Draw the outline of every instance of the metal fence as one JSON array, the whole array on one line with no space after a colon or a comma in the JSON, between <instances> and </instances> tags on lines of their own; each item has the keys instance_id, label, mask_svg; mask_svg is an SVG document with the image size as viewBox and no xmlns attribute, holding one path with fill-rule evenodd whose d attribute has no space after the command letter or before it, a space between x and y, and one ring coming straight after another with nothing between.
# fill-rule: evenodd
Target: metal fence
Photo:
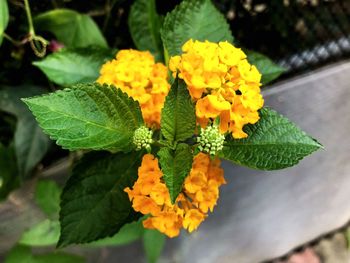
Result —
<instances>
[{"instance_id":1,"label":"metal fence","mask_svg":"<svg viewBox=\"0 0 350 263\"><path fill-rule=\"evenodd\" d=\"M233 32L236 37L244 47L262 52L270 57L280 65L285 67L290 75L318 67L327 63L350 57L350 0L273 0L269 1L265 0L221 0L214 1L222 12L226 14Z\"/></svg>"}]
</instances>

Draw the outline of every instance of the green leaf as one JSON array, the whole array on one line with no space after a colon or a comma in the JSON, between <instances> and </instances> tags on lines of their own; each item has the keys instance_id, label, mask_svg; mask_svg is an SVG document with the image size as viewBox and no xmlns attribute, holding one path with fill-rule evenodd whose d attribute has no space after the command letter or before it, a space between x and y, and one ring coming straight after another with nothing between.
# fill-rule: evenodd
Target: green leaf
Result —
<instances>
[{"instance_id":1,"label":"green leaf","mask_svg":"<svg viewBox=\"0 0 350 263\"><path fill-rule=\"evenodd\" d=\"M165 138L172 143L185 140L191 137L195 131L196 123L195 108L185 83L182 80L176 79L172 85L169 93L166 98L164 106L162 110L161 117L161 131Z\"/></svg>"},{"instance_id":2,"label":"green leaf","mask_svg":"<svg viewBox=\"0 0 350 263\"><path fill-rule=\"evenodd\" d=\"M190 146L186 144L182 143L177 145L176 150L171 149L166 147L161 148L158 153L160 165L164 175L164 180L169 191L172 203L174 203L178 195L182 189L184 180L191 170L193 157Z\"/></svg>"},{"instance_id":3,"label":"green leaf","mask_svg":"<svg viewBox=\"0 0 350 263\"><path fill-rule=\"evenodd\" d=\"M145 229L143 239L143 244L146 256L148 263L156 263L164 247L166 238L165 235L156 230L149 229Z\"/></svg>"},{"instance_id":4,"label":"green leaf","mask_svg":"<svg viewBox=\"0 0 350 263\"><path fill-rule=\"evenodd\" d=\"M14 189L18 187L20 182L16 165L16 159L14 150L13 145L6 147L0 143L0 200L5 199L10 192Z\"/></svg>"},{"instance_id":5,"label":"green leaf","mask_svg":"<svg viewBox=\"0 0 350 263\"><path fill-rule=\"evenodd\" d=\"M120 229L118 233L111 237L109 237L99 240L95 241L91 243L87 244L87 246L97 247L104 246L117 246L126 245L131 243L142 238L144 230L142 223L142 222L141 218L139 221L130 223L125 225Z\"/></svg>"},{"instance_id":6,"label":"green leaf","mask_svg":"<svg viewBox=\"0 0 350 263\"><path fill-rule=\"evenodd\" d=\"M116 234L124 224L138 220L138 214L136 214L131 206L128 196L123 190L127 187L131 187L137 179L137 171L141 162L140 153L116 154L109 154L105 152L93 152L84 156L82 160L77 164L73 170L72 174L63 190L61 198L61 205L60 216L61 232L60 239L57 246L62 247L73 243L77 244L90 242Z\"/></svg>"},{"instance_id":7,"label":"green leaf","mask_svg":"<svg viewBox=\"0 0 350 263\"><path fill-rule=\"evenodd\" d=\"M59 238L60 230L60 226L58 221L52 221L48 219L45 219L45 220L35 225L31 228L23 233L21 239L19 240L19 244L31 246L50 246L54 245L58 242Z\"/></svg>"},{"instance_id":8,"label":"green leaf","mask_svg":"<svg viewBox=\"0 0 350 263\"><path fill-rule=\"evenodd\" d=\"M182 53L181 49L183 44L190 39L198 40L202 41L207 40L213 42L227 41L233 43L233 38L229 26L225 18L215 7L210 0L184 0L171 12L166 15L163 26L161 30L161 35L164 47L170 56L178 55Z\"/></svg>"},{"instance_id":9,"label":"green leaf","mask_svg":"<svg viewBox=\"0 0 350 263\"><path fill-rule=\"evenodd\" d=\"M264 85L276 79L283 73L287 70L286 69L275 64L274 62L264 55L260 53L251 51L244 51L246 52L248 61L252 64L256 66L259 71L262 75L262 79L261 81L263 85Z\"/></svg>"},{"instance_id":10,"label":"green leaf","mask_svg":"<svg viewBox=\"0 0 350 263\"><path fill-rule=\"evenodd\" d=\"M0 0L0 46L1 44L3 39L3 35L6 28L8 24L9 20L9 13L8 9L7 0Z\"/></svg>"},{"instance_id":11,"label":"green leaf","mask_svg":"<svg viewBox=\"0 0 350 263\"><path fill-rule=\"evenodd\" d=\"M160 37L161 17L157 14L156 9L155 0L136 0L132 6L129 15L128 21L130 32L136 47L140 50L148 50L155 56L157 61L162 61L163 51L162 42Z\"/></svg>"},{"instance_id":12,"label":"green leaf","mask_svg":"<svg viewBox=\"0 0 350 263\"><path fill-rule=\"evenodd\" d=\"M58 214L60 208L59 205L60 201L61 189L57 184L57 183L51 180L39 180L36 186L35 197L35 201L37 204L48 216L53 217Z\"/></svg>"},{"instance_id":13,"label":"green leaf","mask_svg":"<svg viewBox=\"0 0 350 263\"><path fill-rule=\"evenodd\" d=\"M272 170L281 169L295 165L302 159L313 152L322 147L319 143L297 127L290 121L273 110L266 108L260 109L260 120L255 125L245 125L244 130L249 136L244 139L234 139L230 136L227 137L227 141L220 156L235 163L257 169L266 170Z\"/></svg>"},{"instance_id":14,"label":"green leaf","mask_svg":"<svg viewBox=\"0 0 350 263\"><path fill-rule=\"evenodd\" d=\"M65 48L51 54L42 60L40 61L33 62L34 65L41 69L50 80L60 85L66 86L81 83L94 82L98 78L101 65L114 57L114 53L110 50L102 48L90 47L88 48L78 48L74 49L70 48Z\"/></svg>"},{"instance_id":15,"label":"green leaf","mask_svg":"<svg viewBox=\"0 0 350 263\"><path fill-rule=\"evenodd\" d=\"M49 263L47 262L54 263L82 263L86 262L84 258L74 255L62 252L58 252L46 253L37 255L33 255L30 248L30 247L19 245L12 249L7 256L4 263Z\"/></svg>"},{"instance_id":16,"label":"green leaf","mask_svg":"<svg viewBox=\"0 0 350 263\"><path fill-rule=\"evenodd\" d=\"M34 18L34 23L36 30L41 31L48 31L54 34L60 42L64 43L68 47L83 47L92 46L109 47L103 35L97 25L92 18L87 15L81 14L73 10L67 9L55 9L50 11L43 13Z\"/></svg>"},{"instance_id":17,"label":"green leaf","mask_svg":"<svg viewBox=\"0 0 350 263\"><path fill-rule=\"evenodd\" d=\"M47 95L25 99L23 100L29 107L45 132L49 134L52 139L57 140L57 144L67 149L72 150L84 149L118 151L131 151L134 147L132 140L134 131L143 124L143 122L140 108L137 102L117 88L111 86L94 84L82 84L74 86L73 88L61 90Z\"/></svg>"},{"instance_id":18,"label":"green leaf","mask_svg":"<svg viewBox=\"0 0 350 263\"><path fill-rule=\"evenodd\" d=\"M32 96L44 93L45 90L41 88L33 86L26 86L13 87L2 87L0 91L0 109L16 116L17 118L17 125L14 137L15 145L15 150L17 159L17 163L20 175L24 176L30 173L33 169L43 158L49 149L51 143L47 135L44 134L31 113L24 103L19 99L22 97Z\"/></svg>"}]
</instances>

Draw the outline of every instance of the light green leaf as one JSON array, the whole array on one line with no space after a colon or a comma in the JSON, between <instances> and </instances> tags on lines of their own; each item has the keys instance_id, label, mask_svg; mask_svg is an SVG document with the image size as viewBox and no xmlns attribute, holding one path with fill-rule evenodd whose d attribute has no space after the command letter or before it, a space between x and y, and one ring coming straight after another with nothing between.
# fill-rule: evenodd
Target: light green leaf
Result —
<instances>
[{"instance_id":1,"label":"light green leaf","mask_svg":"<svg viewBox=\"0 0 350 263\"><path fill-rule=\"evenodd\" d=\"M58 41L62 42L68 47L83 47L92 46L109 47L103 35L95 22L87 15L81 14L73 10L67 9L55 9L50 11L43 13L34 18L34 23L36 30L47 31L53 33L57 37Z\"/></svg>"},{"instance_id":2,"label":"light green leaf","mask_svg":"<svg viewBox=\"0 0 350 263\"><path fill-rule=\"evenodd\" d=\"M259 71L262 75L262 79L261 81L263 85L264 85L278 78L281 74L285 72L286 69L277 65L270 59L264 55L260 53L251 51L244 51L246 52L248 61L252 64L256 66Z\"/></svg>"},{"instance_id":3,"label":"light green leaf","mask_svg":"<svg viewBox=\"0 0 350 263\"><path fill-rule=\"evenodd\" d=\"M60 233L60 226L58 221L52 221L48 219L45 220L39 223L23 233L21 239L19 240L19 244L31 246L50 246L54 245L58 242Z\"/></svg>"},{"instance_id":4,"label":"light green leaf","mask_svg":"<svg viewBox=\"0 0 350 263\"><path fill-rule=\"evenodd\" d=\"M13 145L6 147L0 143L0 200L5 199L10 192L14 189L18 187L20 182L16 165L16 159Z\"/></svg>"},{"instance_id":5,"label":"light green leaf","mask_svg":"<svg viewBox=\"0 0 350 263\"><path fill-rule=\"evenodd\" d=\"M157 61L162 61L163 53L162 41L160 37L161 17L157 14L156 9L155 0L136 0L131 7L129 15L128 21L130 32L136 47L140 50L148 50L155 56Z\"/></svg>"},{"instance_id":6,"label":"light green leaf","mask_svg":"<svg viewBox=\"0 0 350 263\"><path fill-rule=\"evenodd\" d=\"M98 78L101 66L108 60L114 58L114 53L110 50L102 48L91 47L87 48L79 48L75 49L65 48L51 54L42 60L40 61L33 62L33 64L42 70L49 79L57 84L65 86L80 83L94 82Z\"/></svg>"},{"instance_id":7,"label":"light green leaf","mask_svg":"<svg viewBox=\"0 0 350 263\"><path fill-rule=\"evenodd\" d=\"M47 95L24 99L23 100L29 107L35 116L43 130L62 147L70 150L87 149L117 151L131 151L134 147L132 140L134 131L143 124L141 112L138 103L120 90L112 86L94 84L82 84L74 86L73 88L61 90Z\"/></svg>"},{"instance_id":8,"label":"light green leaf","mask_svg":"<svg viewBox=\"0 0 350 263\"><path fill-rule=\"evenodd\" d=\"M23 85L24 86L10 87L2 87L0 91L0 109L16 116L17 118L17 125L14 137L17 162L19 172L22 177L29 174L45 155L49 149L51 143L47 135L44 134L31 113L24 103L19 99L23 97L32 96L44 93L46 91L41 88L33 86L29 86Z\"/></svg>"},{"instance_id":9,"label":"light green leaf","mask_svg":"<svg viewBox=\"0 0 350 263\"><path fill-rule=\"evenodd\" d=\"M233 43L233 38L229 26L225 18L215 7L210 0L184 0L171 12L166 15L163 26L161 30L161 35L165 49L170 56L178 55L182 53L181 48L186 41L190 39L198 40L202 41L207 40L213 42L227 41Z\"/></svg>"},{"instance_id":10,"label":"light green leaf","mask_svg":"<svg viewBox=\"0 0 350 263\"><path fill-rule=\"evenodd\" d=\"M36 186L35 197L35 201L37 204L48 216L53 217L58 214L59 210L60 197L62 189L57 185L57 183L51 180L39 180Z\"/></svg>"},{"instance_id":11,"label":"light green leaf","mask_svg":"<svg viewBox=\"0 0 350 263\"><path fill-rule=\"evenodd\" d=\"M290 121L273 110L264 107L260 112L260 120L255 125L245 125L244 130L249 136L244 139L234 139L229 135L226 140L227 140L222 152L220 153L220 157L231 161L235 163L257 169L266 170L272 170L281 169L295 165L302 159L313 152L322 147L319 143L297 127Z\"/></svg>"},{"instance_id":12,"label":"light green leaf","mask_svg":"<svg viewBox=\"0 0 350 263\"><path fill-rule=\"evenodd\" d=\"M110 236L112 236L118 232L122 226L138 219L140 214L136 214L131 206L128 196L123 190L127 187L131 187L137 179L137 171L140 164L140 153L116 154L109 154L106 152L91 152L83 157L83 158L74 168L72 174L63 190L61 197L60 223L61 227L61 232L60 239L57 246L62 247L72 244L86 243Z\"/></svg>"},{"instance_id":13,"label":"light green leaf","mask_svg":"<svg viewBox=\"0 0 350 263\"><path fill-rule=\"evenodd\" d=\"M7 255L4 263L49 263L47 262L54 263L82 263L86 262L84 258L75 255L62 252L57 252L47 253L35 255L31 253L31 248L26 246L19 245L13 248L12 248L8 255Z\"/></svg>"},{"instance_id":14,"label":"light green leaf","mask_svg":"<svg viewBox=\"0 0 350 263\"><path fill-rule=\"evenodd\" d=\"M87 246L97 247L104 246L117 246L126 245L140 239L143 235L144 230L141 219L140 221L130 223L125 225L120 229L118 233L111 237L109 237L99 240L95 241L91 243L87 244Z\"/></svg>"},{"instance_id":15,"label":"light green leaf","mask_svg":"<svg viewBox=\"0 0 350 263\"><path fill-rule=\"evenodd\" d=\"M193 157L191 149L187 144L182 143L178 144L175 150L165 147L161 148L158 153L160 165L164 175L164 180L167 187L169 191L172 203L174 203L178 195L182 189L184 180L191 170Z\"/></svg>"},{"instance_id":16,"label":"light green leaf","mask_svg":"<svg viewBox=\"0 0 350 263\"><path fill-rule=\"evenodd\" d=\"M156 263L164 247L166 238L164 234L161 233L156 230L149 229L145 229L145 230L143 238L143 244L146 256L148 263Z\"/></svg>"},{"instance_id":17,"label":"light green leaf","mask_svg":"<svg viewBox=\"0 0 350 263\"><path fill-rule=\"evenodd\" d=\"M189 138L193 135L196 125L196 120L194 104L193 103L184 81L177 79L176 78L165 101L164 107L161 114L161 131L165 138L172 143L185 140Z\"/></svg>"},{"instance_id":18,"label":"light green leaf","mask_svg":"<svg viewBox=\"0 0 350 263\"><path fill-rule=\"evenodd\" d=\"M0 0L0 45L1 45L3 38L3 34L8 24L9 20L9 13L8 9L7 0Z\"/></svg>"}]
</instances>

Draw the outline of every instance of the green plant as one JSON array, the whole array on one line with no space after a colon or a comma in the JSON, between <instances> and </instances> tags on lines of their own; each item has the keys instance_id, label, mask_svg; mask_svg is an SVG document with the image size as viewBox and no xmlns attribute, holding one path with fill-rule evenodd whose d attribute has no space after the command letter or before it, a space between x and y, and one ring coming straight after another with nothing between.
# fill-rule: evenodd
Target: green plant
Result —
<instances>
[{"instance_id":1,"label":"green plant","mask_svg":"<svg viewBox=\"0 0 350 263\"><path fill-rule=\"evenodd\" d=\"M19 99L25 102L46 134L64 149L83 153L83 157L77 161L63 190L51 181L39 181L36 193L36 202L47 215L46 219L23 234L19 244L10 254L6 262L10 263L19 255L30 258L31 262L44 262L55 255L32 256L28 246L44 246L56 244L60 248L72 244L86 244L91 247L125 244L142 238L149 262L156 262L164 242L164 236L155 229L171 237L177 236L181 227L193 232L217 202L219 185L225 183L219 163L219 158L256 169L267 170L281 169L292 166L322 146L284 117L267 107L263 107L263 101L260 91L260 83L265 84L277 78L284 70L262 54L250 51L243 52L234 46L235 40L224 18L210 0L185 0L164 17L157 13L155 1L136 0L130 10L128 21L131 36L137 48L151 53L129 50L117 50L118 46L110 47L99 27L90 16L66 8L50 10L39 14L32 19L28 1L24 1L30 32L23 43L28 42L36 55L44 58L31 63L45 74L54 92L32 87L3 88L0 92L0 109L17 117L14 139L6 137L0 145L0 151L6 163L13 163L1 176L6 188L3 197L28 177L48 151L50 144L47 136L43 134L26 107ZM8 23L8 11L6 1L0 0L3 21L0 20L0 35L16 45L20 44L4 32ZM195 52L201 59L210 54L212 48L213 60L202 66L203 71L189 70L186 64L196 63ZM35 32L52 35L64 46L46 55L46 46L50 42ZM190 178L198 173L205 182L200 192ZM111 10L117 1L111 1L105 21L107 26ZM217 78L220 74L227 79L217 87ZM55 253L57 262L69 262L58 258L68 256ZM4 118L5 123L14 123L12 118ZM198 168L195 162L207 162ZM158 187L156 198L152 187ZM138 75L129 76L134 69ZM118 59L110 61L116 53ZM30 141L24 133L33 137ZM119 65L124 58L125 64ZM224 92L233 92L230 96ZM152 167L152 173L146 169Z\"/></svg>"}]
</instances>

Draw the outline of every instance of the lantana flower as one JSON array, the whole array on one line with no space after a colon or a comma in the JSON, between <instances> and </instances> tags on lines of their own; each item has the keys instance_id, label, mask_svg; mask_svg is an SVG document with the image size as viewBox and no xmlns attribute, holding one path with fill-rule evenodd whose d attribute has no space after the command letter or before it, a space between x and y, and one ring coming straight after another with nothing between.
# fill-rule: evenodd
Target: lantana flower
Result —
<instances>
[{"instance_id":1,"label":"lantana flower","mask_svg":"<svg viewBox=\"0 0 350 263\"><path fill-rule=\"evenodd\" d=\"M209 210L212 211L217 202L219 195L219 187L226 183L223 174L223 170L220 166L220 160L216 159L212 160L207 154L199 153L194 158L192 168L188 176L185 180L183 190L177 198L174 204L171 203L169 192L163 180L163 174L159 167L158 160L151 154L144 154L140 168L138 170L138 178L132 188L127 188L124 190L128 195L134 210L146 215L151 215L143 222L144 228L156 229L170 237L174 237L179 235L181 228L187 229L190 233L197 229L206 217Z\"/></svg>"},{"instance_id":2,"label":"lantana flower","mask_svg":"<svg viewBox=\"0 0 350 263\"><path fill-rule=\"evenodd\" d=\"M255 66L250 64L247 60L245 53L240 49L227 42L214 43L207 41L194 41L191 39L184 44L182 48L183 53L179 56L171 57L169 61L169 67L175 77L177 76L185 81L190 92L191 96L196 103L196 110L197 122L203 127L205 127L216 118L220 118L220 129L221 133L230 132L234 138L244 138L248 136L243 130L244 125L256 123L259 119L258 110L263 107L264 101L260 92L261 80L261 75Z\"/></svg>"},{"instance_id":3,"label":"lantana flower","mask_svg":"<svg viewBox=\"0 0 350 263\"><path fill-rule=\"evenodd\" d=\"M98 83L103 84L112 84L121 89L134 99L139 102L144 120L148 127L153 128L159 128L160 124L161 109L163 108L165 98L169 91L170 85L167 80L168 76L168 71L165 65L161 63L156 63L152 54L147 51L139 51L130 49L128 50L121 50L117 53L116 58L104 64L100 71L100 76L97 80Z\"/></svg>"}]
</instances>

